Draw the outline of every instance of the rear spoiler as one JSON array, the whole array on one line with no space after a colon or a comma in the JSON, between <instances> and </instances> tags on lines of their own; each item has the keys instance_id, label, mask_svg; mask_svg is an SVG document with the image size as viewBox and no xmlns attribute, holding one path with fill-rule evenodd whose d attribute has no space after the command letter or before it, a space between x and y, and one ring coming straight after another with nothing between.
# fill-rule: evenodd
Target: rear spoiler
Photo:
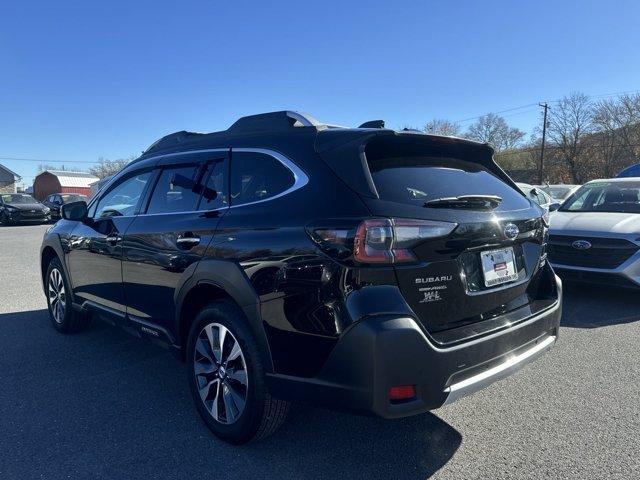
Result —
<instances>
[{"instance_id":1,"label":"rear spoiler","mask_svg":"<svg viewBox=\"0 0 640 480\"><path fill-rule=\"evenodd\" d=\"M398 132L386 129L372 130L345 129L345 130L328 130L318 133L316 143L316 151L335 173L360 195L371 198L379 198L368 167L365 151L368 145L375 143L377 147L389 151L389 155L406 155L411 156L435 153L439 155L455 157L480 164L486 168L511 186L517 188L512 179L493 160L494 150L490 145L454 137L432 135L410 132Z\"/></svg>"}]
</instances>

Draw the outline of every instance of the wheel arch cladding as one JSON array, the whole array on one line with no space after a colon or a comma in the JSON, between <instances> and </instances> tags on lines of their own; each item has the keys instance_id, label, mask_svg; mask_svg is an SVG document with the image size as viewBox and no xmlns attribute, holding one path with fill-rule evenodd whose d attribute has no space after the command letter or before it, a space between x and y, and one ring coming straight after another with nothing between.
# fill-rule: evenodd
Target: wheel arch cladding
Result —
<instances>
[{"instance_id":1,"label":"wheel arch cladding","mask_svg":"<svg viewBox=\"0 0 640 480\"><path fill-rule=\"evenodd\" d=\"M190 327L198 312L211 303L217 300L231 300L243 314L243 320L247 322L254 336L259 348L265 371L272 372L273 368L268 342L261 318L259 298L242 269L234 262L222 260L202 260L198 265L193 275L186 280L182 286L177 290L175 303L176 307L175 329L182 348L184 358Z\"/></svg>"},{"instance_id":2,"label":"wheel arch cladding","mask_svg":"<svg viewBox=\"0 0 640 480\"><path fill-rule=\"evenodd\" d=\"M43 248L41 255L41 276L44 283L44 279L47 272L48 267L53 258L58 258L58 254L52 246L48 245Z\"/></svg>"}]
</instances>

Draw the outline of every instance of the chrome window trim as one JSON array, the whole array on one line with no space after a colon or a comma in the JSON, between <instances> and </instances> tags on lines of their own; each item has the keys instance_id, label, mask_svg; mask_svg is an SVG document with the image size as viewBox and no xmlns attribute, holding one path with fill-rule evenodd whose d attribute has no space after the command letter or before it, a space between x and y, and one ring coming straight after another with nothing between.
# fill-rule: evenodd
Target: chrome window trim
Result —
<instances>
[{"instance_id":1,"label":"chrome window trim","mask_svg":"<svg viewBox=\"0 0 640 480\"><path fill-rule=\"evenodd\" d=\"M199 153L213 153L222 152L257 153L267 155L273 158L282 164L291 172L294 177L294 182L292 186L280 193L270 197L256 201L207 210L197 210L176 212L140 213L132 217L142 216L172 215L219 211L261 203L273 200L284 196L305 186L309 180L308 176L292 161L281 153L269 149L244 147L238 148L229 147L231 148L223 148L196 150L186 151L150 157L144 160L150 160L173 156L185 155Z\"/></svg>"},{"instance_id":2,"label":"chrome window trim","mask_svg":"<svg viewBox=\"0 0 640 480\"><path fill-rule=\"evenodd\" d=\"M230 147L228 148L220 148L197 150L171 153L151 156L143 159L146 161L149 160L158 160L165 157L169 157L194 153L225 153L230 151ZM98 202L101 198L101 194L106 193L106 188L110 187L112 182L120 172L115 173L111 177L90 200L88 204L88 209L90 209L93 203ZM140 215L141 214L129 216L123 216L127 218ZM158 168L157 166L153 166L152 169ZM150 167L144 167L145 169Z\"/></svg>"},{"instance_id":3,"label":"chrome window trim","mask_svg":"<svg viewBox=\"0 0 640 480\"><path fill-rule=\"evenodd\" d=\"M228 208L234 208L266 202L282 197L305 186L308 182L308 177L296 164L286 157L278 152L269 149L253 148L232 148L232 152L249 153L261 153L272 157L285 166L294 176L294 182L292 186L276 195L263 199L245 203L238 205L232 205Z\"/></svg>"},{"instance_id":4,"label":"chrome window trim","mask_svg":"<svg viewBox=\"0 0 640 480\"><path fill-rule=\"evenodd\" d=\"M196 153L228 153L231 149L231 147L227 148L220 148L208 149L185 151L181 152L177 152L154 156L143 159L145 160L150 160L168 157L193 154Z\"/></svg>"}]
</instances>

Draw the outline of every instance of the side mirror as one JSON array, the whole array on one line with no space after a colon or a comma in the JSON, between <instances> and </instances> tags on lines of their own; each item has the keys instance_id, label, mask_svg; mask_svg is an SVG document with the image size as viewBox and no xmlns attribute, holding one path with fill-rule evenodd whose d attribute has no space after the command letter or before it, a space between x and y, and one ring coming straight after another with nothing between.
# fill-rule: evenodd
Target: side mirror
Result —
<instances>
[{"instance_id":1,"label":"side mirror","mask_svg":"<svg viewBox=\"0 0 640 480\"><path fill-rule=\"evenodd\" d=\"M84 201L75 201L77 202L72 202L62 205L61 210L61 215L63 219L74 221L81 221L87 218L88 211L87 207L87 203Z\"/></svg>"},{"instance_id":2,"label":"side mirror","mask_svg":"<svg viewBox=\"0 0 640 480\"><path fill-rule=\"evenodd\" d=\"M556 211L560 208L561 204L559 203L553 203L549 205L549 211Z\"/></svg>"}]
</instances>

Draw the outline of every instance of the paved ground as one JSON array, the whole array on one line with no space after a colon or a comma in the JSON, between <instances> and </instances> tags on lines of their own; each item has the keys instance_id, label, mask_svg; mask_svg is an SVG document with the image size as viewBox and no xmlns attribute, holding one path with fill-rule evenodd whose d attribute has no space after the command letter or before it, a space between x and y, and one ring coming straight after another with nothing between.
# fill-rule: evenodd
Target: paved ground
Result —
<instances>
[{"instance_id":1,"label":"paved ground","mask_svg":"<svg viewBox=\"0 0 640 480\"><path fill-rule=\"evenodd\" d=\"M76 336L59 336L50 326L38 276L37 253L45 226L0 227L0 479L61 478L181 478L244 479L248 478L419 479L430 477L458 479L513 478L640 478L640 293L600 289L570 289L566 294L561 339L554 350L516 375L481 392L431 414L395 421L356 416L296 405L286 425L277 434L263 442L239 448L226 445L211 436L199 420L188 395L184 367L166 351L99 324Z\"/></svg>"}]
</instances>

